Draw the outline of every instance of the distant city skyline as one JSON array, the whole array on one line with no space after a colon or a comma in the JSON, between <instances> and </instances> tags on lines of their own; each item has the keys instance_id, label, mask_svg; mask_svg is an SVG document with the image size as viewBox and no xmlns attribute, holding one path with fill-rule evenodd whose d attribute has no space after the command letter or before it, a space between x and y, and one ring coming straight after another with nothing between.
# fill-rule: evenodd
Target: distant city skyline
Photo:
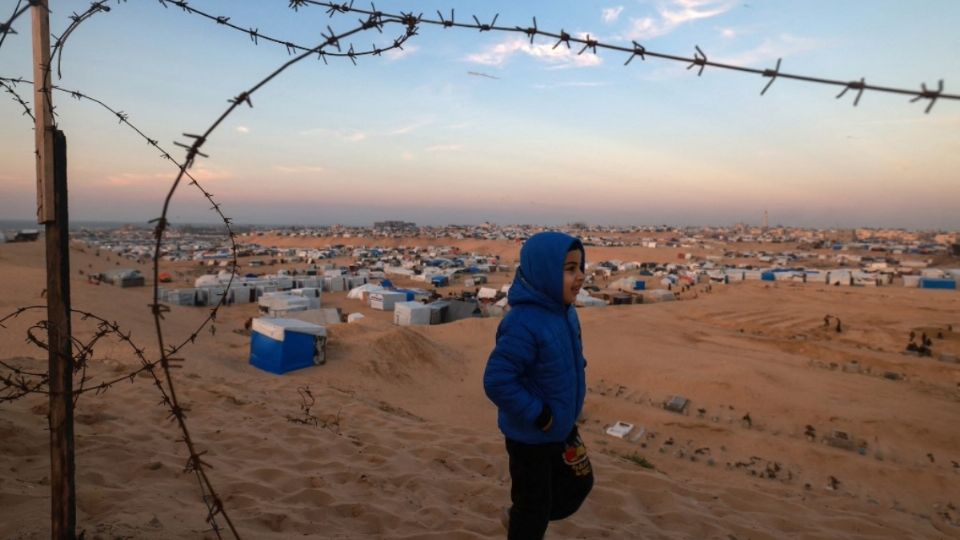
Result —
<instances>
[{"instance_id":1,"label":"distant city skyline","mask_svg":"<svg viewBox=\"0 0 960 540\"><path fill-rule=\"evenodd\" d=\"M838 88L778 79L763 98L758 93L770 79L707 68L701 77L681 63L627 57L603 49L596 56L537 37L532 47L523 35L423 26L401 51L359 59L356 67L347 59L303 60L252 96L253 108L241 107L212 135L192 172L237 224L363 224L396 219L426 225L500 223L631 225L760 225L766 209L770 225L828 228L877 227L960 230L960 102L940 100L929 115L907 97L867 92L854 109L852 92L837 100ZM953 26L960 17L960 2L933 0L917 3L883 0L742 3L725 0L408 2L387 0L376 5L385 12L415 11L429 17L455 9L457 21L497 19L498 26L529 25L533 16L542 30L590 36L623 47L635 42L657 51L690 57L696 44L714 61L771 69L781 57L783 71L904 88L934 87L941 77L952 94L960 83L960 39ZM88 19L69 37L56 84L91 95L128 115L131 122L181 160L183 133L200 133L220 115L229 100L291 58L282 46L252 43L248 36L156 2L126 2ZM158 216L176 170L107 111L58 92L53 97L69 144L70 210L72 220L144 223ZM32 220L35 202L32 124L14 99L0 91L0 220ZM242 3L198 0L190 5L263 33L315 46L329 25L340 33L355 25L357 16L329 16L318 6L289 10L286 2ZM0 48L0 76L32 78L30 16L23 16ZM194 188L182 185L167 216L174 223L215 223L216 216ZM51 32L61 34L76 6L52 1ZM362 35L352 42L358 50L390 43L398 29L386 27L383 34ZM18 2L0 0L0 19L6 20ZM32 88L19 84L18 93L32 103Z\"/></svg>"}]
</instances>

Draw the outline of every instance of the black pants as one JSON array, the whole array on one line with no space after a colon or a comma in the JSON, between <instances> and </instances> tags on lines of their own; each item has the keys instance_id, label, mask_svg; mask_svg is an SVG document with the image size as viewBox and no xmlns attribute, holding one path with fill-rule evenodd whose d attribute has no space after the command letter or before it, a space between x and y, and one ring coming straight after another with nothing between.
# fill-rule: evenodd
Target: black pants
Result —
<instances>
[{"instance_id":1,"label":"black pants","mask_svg":"<svg viewBox=\"0 0 960 540\"><path fill-rule=\"evenodd\" d=\"M565 442L542 444L526 444L507 439L506 446L509 457L509 468L512 482L510 518L508 540L541 540L550 521L563 519L575 513L591 490L594 482L593 471L584 445L575 426Z\"/></svg>"}]
</instances>

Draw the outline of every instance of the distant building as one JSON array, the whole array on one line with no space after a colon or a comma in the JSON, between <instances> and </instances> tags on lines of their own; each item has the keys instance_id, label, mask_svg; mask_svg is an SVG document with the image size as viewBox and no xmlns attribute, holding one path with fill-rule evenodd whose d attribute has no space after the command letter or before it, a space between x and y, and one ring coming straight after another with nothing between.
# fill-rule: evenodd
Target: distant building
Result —
<instances>
[{"instance_id":1,"label":"distant building","mask_svg":"<svg viewBox=\"0 0 960 540\"><path fill-rule=\"evenodd\" d=\"M11 242L28 242L37 241L39 236L39 230L35 229L23 229L17 232L16 232Z\"/></svg>"},{"instance_id":2,"label":"distant building","mask_svg":"<svg viewBox=\"0 0 960 540\"><path fill-rule=\"evenodd\" d=\"M389 220L391 221L374 222L374 229L388 229L400 231L411 229L416 229L417 227L416 223L397 220Z\"/></svg>"}]
</instances>

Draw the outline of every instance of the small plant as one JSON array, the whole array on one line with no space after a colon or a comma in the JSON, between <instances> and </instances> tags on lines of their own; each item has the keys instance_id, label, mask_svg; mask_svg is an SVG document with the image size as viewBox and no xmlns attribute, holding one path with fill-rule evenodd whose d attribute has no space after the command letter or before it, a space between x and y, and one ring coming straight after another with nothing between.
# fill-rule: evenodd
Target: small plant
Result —
<instances>
[{"instance_id":1,"label":"small plant","mask_svg":"<svg viewBox=\"0 0 960 540\"><path fill-rule=\"evenodd\" d=\"M639 453L634 452L634 453L627 455L626 454L622 455L623 458L641 467L652 470L655 469L654 465L648 461L645 457L638 454Z\"/></svg>"}]
</instances>

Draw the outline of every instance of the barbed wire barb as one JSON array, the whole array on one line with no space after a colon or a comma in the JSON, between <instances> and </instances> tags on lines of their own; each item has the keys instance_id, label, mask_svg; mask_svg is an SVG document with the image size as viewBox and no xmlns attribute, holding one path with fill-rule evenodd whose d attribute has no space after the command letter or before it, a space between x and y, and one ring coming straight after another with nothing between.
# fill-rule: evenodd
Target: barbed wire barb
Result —
<instances>
[{"instance_id":1,"label":"barbed wire barb","mask_svg":"<svg viewBox=\"0 0 960 540\"><path fill-rule=\"evenodd\" d=\"M762 75L764 77L770 77L770 81L765 85L760 94L762 97L766 93L776 79L779 74L782 58L778 58L776 66L773 70L765 69Z\"/></svg>"},{"instance_id":2,"label":"barbed wire barb","mask_svg":"<svg viewBox=\"0 0 960 540\"><path fill-rule=\"evenodd\" d=\"M708 59L706 55L700 48L698 45L695 45L695 53L692 62L686 69L689 70L695 66L701 66L697 74L698 76L702 76L704 69L708 62Z\"/></svg>"},{"instance_id":3,"label":"barbed wire barb","mask_svg":"<svg viewBox=\"0 0 960 540\"><path fill-rule=\"evenodd\" d=\"M489 31L494 28L499 14L495 14L491 23L487 24L481 23L476 15L472 16L476 23L476 27L480 32Z\"/></svg>"},{"instance_id":4,"label":"barbed wire barb","mask_svg":"<svg viewBox=\"0 0 960 540\"><path fill-rule=\"evenodd\" d=\"M860 81L854 81L848 82L846 86L840 93L835 96L837 100L838 99L842 98L848 90L852 89L857 90L857 94L852 105L856 107L859 103L861 97L866 87L865 78L861 78Z\"/></svg>"},{"instance_id":5,"label":"barbed wire barb","mask_svg":"<svg viewBox=\"0 0 960 540\"><path fill-rule=\"evenodd\" d=\"M930 102L924 111L927 115L943 92L944 86L944 80L940 79L938 82L938 88L936 91L928 90L925 83L921 83L921 93L909 101L912 103L922 99L930 99Z\"/></svg>"},{"instance_id":6,"label":"barbed wire barb","mask_svg":"<svg viewBox=\"0 0 960 540\"><path fill-rule=\"evenodd\" d=\"M455 23L454 9L451 8L450 16L449 20L444 19L443 14L437 9L437 14L440 20L443 27L446 28L454 27Z\"/></svg>"},{"instance_id":7,"label":"barbed wire barb","mask_svg":"<svg viewBox=\"0 0 960 540\"><path fill-rule=\"evenodd\" d=\"M533 23L532 27L522 28L518 26L515 28L524 32L528 36L531 47L534 43L534 38L538 32L536 17L532 17Z\"/></svg>"},{"instance_id":8,"label":"barbed wire barb","mask_svg":"<svg viewBox=\"0 0 960 540\"><path fill-rule=\"evenodd\" d=\"M625 61L624 66L629 65L633 58L639 56L643 62L646 60L645 53L646 55L646 49L635 41L632 40L633 50L627 60Z\"/></svg>"},{"instance_id":9,"label":"barbed wire barb","mask_svg":"<svg viewBox=\"0 0 960 540\"><path fill-rule=\"evenodd\" d=\"M595 55L598 51L596 50L599 41L590 38L590 34L587 34L585 40L583 47L577 54L578 56L583 54L588 48L591 49Z\"/></svg>"}]
</instances>

